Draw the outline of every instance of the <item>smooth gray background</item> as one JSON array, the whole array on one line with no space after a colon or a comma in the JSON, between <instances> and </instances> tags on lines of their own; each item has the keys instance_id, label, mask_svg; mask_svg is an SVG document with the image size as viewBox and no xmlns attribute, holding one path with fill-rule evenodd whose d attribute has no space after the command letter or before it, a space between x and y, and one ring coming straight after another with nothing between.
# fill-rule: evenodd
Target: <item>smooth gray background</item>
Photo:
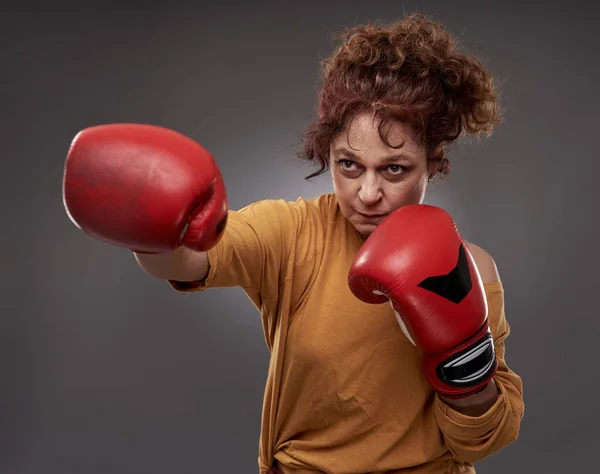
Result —
<instances>
[{"instance_id":1,"label":"smooth gray background","mask_svg":"<svg viewBox=\"0 0 600 474\"><path fill-rule=\"evenodd\" d=\"M452 176L430 188L426 201L449 209L465 237L494 255L506 288L506 309L513 332L507 342L507 361L524 379L526 409L519 441L478 465L478 472L491 474L589 472L598 448L598 223L598 82L600 49L597 31L598 8L583 1L553 2L420 1L405 4L393 1L244 2L240 0L181 6L125 1L5 5L0 15L2 196L0 335L0 474L182 474L206 472L256 473L257 443L268 358L258 314L240 289L216 289L200 295L181 295L141 272L129 252L91 239L73 227L62 208L61 185L64 157L74 133L90 125L112 122L145 122L171 127L196 139L215 155L224 176L233 209L260 199L310 197L332 190L328 175L309 184L302 179L312 169L294 160L294 150L314 111L318 61L333 48L332 34L341 27L377 19L392 20L407 12L422 11L445 23L502 80L506 121L489 140L455 147Z\"/></svg>"}]
</instances>

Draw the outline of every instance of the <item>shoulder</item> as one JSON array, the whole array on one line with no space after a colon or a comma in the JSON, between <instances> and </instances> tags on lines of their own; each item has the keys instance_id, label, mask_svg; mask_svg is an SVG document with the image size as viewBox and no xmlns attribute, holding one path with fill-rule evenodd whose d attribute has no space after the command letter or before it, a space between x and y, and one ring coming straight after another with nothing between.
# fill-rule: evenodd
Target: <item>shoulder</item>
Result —
<instances>
[{"instance_id":1,"label":"shoulder","mask_svg":"<svg viewBox=\"0 0 600 474\"><path fill-rule=\"evenodd\" d=\"M331 193L326 193L310 198L303 197L301 196L294 200L279 198L271 198L259 200L251 203L233 212L241 212L261 210L265 209L270 210L285 211L291 209L295 210L298 209L307 210L307 212L327 212L327 210L334 208L337 203L335 196Z\"/></svg>"},{"instance_id":2,"label":"shoulder","mask_svg":"<svg viewBox=\"0 0 600 474\"><path fill-rule=\"evenodd\" d=\"M321 213L328 213L333 209L337 208L337 201L336 197L334 193L324 193L311 198L299 197L295 202L295 204L298 205L316 210Z\"/></svg>"},{"instance_id":3,"label":"shoulder","mask_svg":"<svg viewBox=\"0 0 600 474\"><path fill-rule=\"evenodd\" d=\"M251 227L257 233L279 234L283 233L290 236L296 236L302 233L317 233L327 227L327 223L335 213L335 201L330 194L325 194L312 198L299 197L295 200L281 199L267 199L256 201L236 211L230 211L228 223L238 222L242 225Z\"/></svg>"},{"instance_id":4,"label":"shoulder","mask_svg":"<svg viewBox=\"0 0 600 474\"><path fill-rule=\"evenodd\" d=\"M472 255L484 284L488 283L492 283L500 281L499 273L495 262L492 256L484 249L470 242L466 242L468 248Z\"/></svg>"},{"instance_id":5,"label":"shoulder","mask_svg":"<svg viewBox=\"0 0 600 474\"><path fill-rule=\"evenodd\" d=\"M328 222L335 218L339 209L335 195L331 193L325 193L312 198L300 197L294 202L290 202L289 205L294 206L302 217L303 222L309 225L322 227L326 227Z\"/></svg>"}]
</instances>

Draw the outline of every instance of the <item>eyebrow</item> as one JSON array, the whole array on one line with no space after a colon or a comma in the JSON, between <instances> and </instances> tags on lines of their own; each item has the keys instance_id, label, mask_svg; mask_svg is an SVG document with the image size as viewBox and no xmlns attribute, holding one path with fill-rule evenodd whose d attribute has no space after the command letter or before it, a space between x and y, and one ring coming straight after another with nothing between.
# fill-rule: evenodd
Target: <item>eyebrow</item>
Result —
<instances>
[{"instance_id":1,"label":"eyebrow","mask_svg":"<svg viewBox=\"0 0 600 474\"><path fill-rule=\"evenodd\" d=\"M415 161L410 155L401 152L396 154L388 156L382 159L383 163L389 163L394 162L400 160L406 160ZM342 154L352 158L360 160L360 157L346 147L338 147L333 150L333 155L338 155Z\"/></svg>"}]
</instances>

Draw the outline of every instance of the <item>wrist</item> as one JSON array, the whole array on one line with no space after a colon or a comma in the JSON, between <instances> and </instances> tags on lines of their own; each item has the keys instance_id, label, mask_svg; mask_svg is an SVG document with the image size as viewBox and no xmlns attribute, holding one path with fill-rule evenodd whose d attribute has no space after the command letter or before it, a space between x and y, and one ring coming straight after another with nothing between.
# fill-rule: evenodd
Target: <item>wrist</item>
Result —
<instances>
[{"instance_id":1,"label":"wrist","mask_svg":"<svg viewBox=\"0 0 600 474\"><path fill-rule=\"evenodd\" d=\"M499 396L499 389L493 377L480 391L465 397L456 399L446 397L440 394L439 396L442 401L455 410L465 415L474 417L483 415L485 413L494 405Z\"/></svg>"}]
</instances>

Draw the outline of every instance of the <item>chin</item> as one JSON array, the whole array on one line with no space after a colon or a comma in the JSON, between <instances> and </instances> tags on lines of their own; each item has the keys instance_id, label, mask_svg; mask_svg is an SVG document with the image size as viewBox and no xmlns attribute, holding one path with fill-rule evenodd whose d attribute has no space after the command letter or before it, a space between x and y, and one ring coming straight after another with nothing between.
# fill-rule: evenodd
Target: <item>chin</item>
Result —
<instances>
[{"instance_id":1,"label":"chin","mask_svg":"<svg viewBox=\"0 0 600 474\"><path fill-rule=\"evenodd\" d=\"M375 224L357 223L353 223L353 225L359 234L366 238L367 237L377 228L377 225Z\"/></svg>"}]
</instances>

